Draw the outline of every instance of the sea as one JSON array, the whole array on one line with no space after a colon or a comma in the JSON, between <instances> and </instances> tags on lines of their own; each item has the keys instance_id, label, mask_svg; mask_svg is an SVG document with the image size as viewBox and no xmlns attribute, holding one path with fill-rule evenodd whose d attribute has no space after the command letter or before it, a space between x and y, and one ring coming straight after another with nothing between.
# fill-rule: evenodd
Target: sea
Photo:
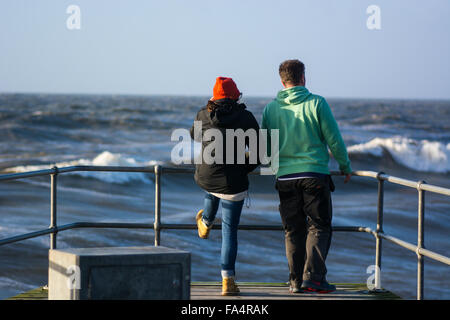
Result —
<instances>
[{"instance_id":1,"label":"sea","mask_svg":"<svg viewBox=\"0 0 450 320\"><path fill-rule=\"evenodd\" d=\"M151 166L156 164L172 166L171 153L178 141L172 141L171 136L175 129L190 129L198 110L207 104L208 97L196 96L83 95L49 94L0 94L0 174L14 173L77 165L122 166ZM450 101L370 99L334 99L330 97L328 101L342 133L354 170L382 171L390 175L450 188ZM78 172L58 175L58 225L80 221L154 223L154 175L142 173ZM0 239L47 228L50 222L50 178L46 176L0 182ZM47 284L49 235L0 246L0 300L25 291ZM240 231L236 273L237 281L285 282L289 279L284 247L283 231ZM367 233L334 232L330 251L327 259L328 281L334 283L369 283L375 261L375 238ZM333 194L333 225L338 226L366 226L376 230L377 198L377 180L354 176L349 183L343 185L343 177L332 177L337 188ZM220 254L221 234L219 230L212 230L209 240L199 239L196 230L162 230L161 245L190 251L192 260L191 273L193 281L220 281ZM162 223L195 223L196 212L202 208L204 193L195 183L191 174L163 174L162 179ZM417 190L385 182L384 232L411 243L417 244ZM417 254L383 240L381 286L406 299L416 299ZM148 229L78 229L58 232L57 248L154 245L154 232ZM251 175L249 193L241 217L241 224L281 224L274 176ZM425 192L425 248L450 257L450 197ZM425 299L450 299L450 266L425 258ZM265 106L272 97L244 97L243 101L259 122ZM331 158L330 169L337 170L337 163Z\"/></svg>"}]
</instances>

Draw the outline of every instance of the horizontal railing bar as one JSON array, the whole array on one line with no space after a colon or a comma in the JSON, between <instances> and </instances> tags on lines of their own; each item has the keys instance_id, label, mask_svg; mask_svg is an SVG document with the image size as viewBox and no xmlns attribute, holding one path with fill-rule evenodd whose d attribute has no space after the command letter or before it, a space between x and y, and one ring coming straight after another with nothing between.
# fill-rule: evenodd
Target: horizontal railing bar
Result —
<instances>
[{"instance_id":1,"label":"horizontal railing bar","mask_svg":"<svg viewBox=\"0 0 450 320\"><path fill-rule=\"evenodd\" d=\"M186 166L179 166L177 167L161 167L163 173L194 173L195 169L194 167ZM261 171L259 170L255 170L249 173L251 175L261 175ZM331 171L330 174L333 175L341 175L343 174L339 171Z\"/></svg>"},{"instance_id":2,"label":"horizontal railing bar","mask_svg":"<svg viewBox=\"0 0 450 320\"><path fill-rule=\"evenodd\" d=\"M382 238L400 246L411 251L416 253L421 254L429 258L440 262L445 264L450 265L450 258L429 250L424 248L420 248L417 246L392 236L386 234L382 232L377 232L368 228L364 228L365 232L373 234L376 238L377 235Z\"/></svg>"},{"instance_id":3,"label":"horizontal railing bar","mask_svg":"<svg viewBox=\"0 0 450 320\"><path fill-rule=\"evenodd\" d=\"M427 256L427 257L445 264L450 265L450 258L426 249L417 247L417 246L397 238L383 233L378 233L380 237L398 245L413 252Z\"/></svg>"},{"instance_id":4,"label":"horizontal railing bar","mask_svg":"<svg viewBox=\"0 0 450 320\"><path fill-rule=\"evenodd\" d=\"M86 228L113 228L136 229L153 229L153 223L133 223L111 222L76 222L69 224L64 225L56 227L56 231L63 231L71 229Z\"/></svg>"},{"instance_id":5,"label":"horizontal railing bar","mask_svg":"<svg viewBox=\"0 0 450 320\"><path fill-rule=\"evenodd\" d=\"M243 224L238 226L238 230L255 230L276 231L283 231L283 225L247 225ZM197 229L197 224L170 224L164 223L160 225L160 229L178 229L193 230ZM369 228L358 226L333 226L332 229L333 231L342 232L365 232ZM212 228L217 230L222 228L220 224L216 224L212 226Z\"/></svg>"},{"instance_id":6,"label":"horizontal railing bar","mask_svg":"<svg viewBox=\"0 0 450 320\"><path fill-rule=\"evenodd\" d=\"M355 176L366 177L370 177L390 182L391 183L405 186L419 190L422 190L440 194L450 196L450 189L416 181L409 180L392 176L382 173L378 173L370 171L356 171L352 173Z\"/></svg>"},{"instance_id":7,"label":"horizontal railing bar","mask_svg":"<svg viewBox=\"0 0 450 320\"><path fill-rule=\"evenodd\" d=\"M50 234L50 233L63 231L72 229L85 228L114 228L137 229L154 229L154 223L133 223L111 222L76 222L73 223L62 225L53 228L49 228L33 232L7 238L0 240L0 246L3 245L29 239ZM279 231L283 230L282 225L239 225L237 229L244 230L264 230ZM161 224L161 229L197 229L197 224ZM332 231L364 232L367 228L356 226L334 226ZM213 225L213 229L221 229L221 224Z\"/></svg>"},{"instance_id":8,"label":"horizontal railing bar","mask_svg":"<svg viewBox=\"0 0 450 320\"><path fill-rule=\"evenodd\" d=\"M7 174L0 175L0 181L4 181L22 179L31 177L44 176L54 174L55 170L51 169L47 169L49 170L42 170L19 173L15 173Z\"/></svg>"},{"instance_id":9,"label":"horizontal railing bar","mask_svg":"<svg viewBox=\"0 0 450 320\"><path fill-rule=\"evenodd\" d=\"M41 230L37 231L19 235L3 239L0 240L0 246L29 239L38 237L50 234L56 230L53 228L48 228Z\"/></svg>"},{"instance_id":10,"label":"horizontal railing bar","mask_svg":"<svg viewBox=\"0 0 450 320\"><path fill-rule=\"evenodd\" d=\"M180 167L161 167L162 171L162 173L194 173L195 170L194 167L182 166L178 166Z\"/></svg>"},{"instance_id":11,"label":"horizontal railing bar","mask_svg":"<svg viewBox=\"0 0 450 320\"><path fill-rule=\"evenodd\" d=\"M382 180L387 181L392 183L401 185L413 188L417 188L418 186L418 182L392 176L385 174L380 174L379 178Z\"/></svg>"},{"instance_id":12,"label":"horizontal railing bar","mask_svg":"<svg viewBox=\"0 0 450 320\"><path fill-rule=\"evenodd\" d=\"M424 183L422 184L420 184L419 189L422 190L440 194L450 196L450 189L437 186L431 185Z\"/></svg>"},{"instance_id":13,"label":"horizontal railing bar","mask_svg":"<svg viewBox=\"0 0 450 320\"><path fill-rule=\"evenodd\" d=\"M379 177L382 180L401 185L413 188L420 190L428 191L436 193L445 195L450 196L450 189L437 186L425 183L422 183L417 181L413 181L388 175L386 174L380 174Z\"/></svg>"},{"instance_id":14,"label":"horizontal railing bar","mask_svg":"<svg viewBox=\"0 0 450 320\"><path fill-rule=\"evenodd\" d=\"M50 234L54 232L58 232L72 229L83 228L114 228L137 229L153 229L153 224L137 223L127 223L105 222L77 222L55 227L19 235L7 238L0 239L0 246L3 245L29 239L38 237Z\"/></svg>"},{"instance_id":15,"label":"horizontal railing bar","mask_svg":"<svg viewBox=\"0 0 450 320\"><path fill-rule=\"evenodd\" d=\"M258 230L275 231L279 231L283 230L281 225L247 225L242 224L238 225L238 230ZM164 223L160 225L160 229L165 229L192 230L197 229L197 225L195 224L170 224ZM219 230L221 229L221 225L219 224L214 224L211 229Z\"/></svg>"},{"instance_id":16,"label":"horizontal railing bar","mask_svg":"<svg viewBox=\"0 0 450 320\"><path fill-rule=\"evenodd\" d=\"M50 169L0 175L0 181L5 181L49 175L57 173L63 173L89 171L118 172L154 173L154 166L146 166L142 167L132 166L71 166L67 167L55 168ZM424 183L409 180L371 171L355 171L351 174L355 176L364 177L369 177L382 180L401 185L417 189L450 196L450 189ZM193 173L195 168L186 166L186 167L180 166L182 167L161 167L164 173ZM331 171L331 175L342 175L341 171ZM250 173L253 175L259 175L261 171L257 170Z\"/></svg>"},{"instance_id":17,"label":"horizontal railing bar","mask_svg":"<svg viewBox=\"0 0 450 320\"><path fill-rule=\"evenodd\" d=\"M355 176L365 177L369 177L377 179L379 173L372 171L355 171L351 174Z\"/></svg>"},{"instance_id":18,"label":"horizontal railing bar","mask_svg":"<svg viewBox=\"0 0 450 320\"><path fill-rule=\"evenodd\" d=\"M417 253L418 253L431 259L434 260L441 262L445 264L450 265L450 258L447 257L424 248L418 248Z\"/></svg>"},{"instance_id":19,"label":"horizontal railing bar","mask_svg":"<svg viewBox=\"0 0 450 320\"><path fill-rule=\"evenodd\" d=\"M94 171L115 172L127 172L148 173L154 173L154 166L146 166L142 167L132 166L73 166L75 167L70 167L69 166L70 170L66 172L85 171ZM58 169L59 172L64 172L60 169Z\"/></svg>"},{"instance_id":20,"label":"horizontal railing bar","mask_svg":"<svg viewBox=\"0 0 450 320\"><path fill-rule=\"evenodd\" d=\"M126 172L149 173L154 173L154 166L136 167L138 166L70 166L68 167L61 167L49 169L18 173L15 173L0 175L0 181L14 180L33 177L51 175L51 174L60 173L78 172L89 171L117 172Z\"/></svg>"},{"instance_id":21,"label":"horizontal railing bar","mask_svg":"<svg viewBox=\"0 0 450 320\"><path fill-rule=\"evenodd\" d=\"M413 244L409 243L405 241L392 236L388 235L384 233L378 233L378 234L381 238L385 239L402 247L411 251L416 252L417 248L417 246Z\"/></svg>"}]
</instances>

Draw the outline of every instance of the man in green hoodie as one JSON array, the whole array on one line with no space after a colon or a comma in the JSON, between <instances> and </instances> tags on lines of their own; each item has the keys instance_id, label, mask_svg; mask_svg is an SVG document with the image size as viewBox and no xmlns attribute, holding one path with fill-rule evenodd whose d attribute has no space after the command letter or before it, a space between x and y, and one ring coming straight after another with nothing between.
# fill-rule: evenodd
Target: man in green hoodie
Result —
<instances>
[{"instance_id":1,"label":"man in green hoodie","mask_svg":"<svg viewBox=\"0 0 450 320\"><path fill-rule=\"evenodd\" d=\"M345 177L344 182L347 183L350 179L352 170L346 149L336 121L325 99L321 96L310 93L305 87L305 68L303 63L298 60L287 60L280 64L279 73L284 89L279 92L276 98L265 107L262 119L262 129L279 129L279 150L269 150L272 155L278 151L279 165L275 168L277 181L276 186L280 199L279 211L285 232L286 254L289 266L290 292L295 293L306 291L312 291L324 293L334 291L335 287L327 282L325 262L331 242L332 229L331 225L332 215L331 193L334 189L328 166L329 158L328 146ZM268 138L270 144L270 134Z\"/></svg>"}]
</instances>

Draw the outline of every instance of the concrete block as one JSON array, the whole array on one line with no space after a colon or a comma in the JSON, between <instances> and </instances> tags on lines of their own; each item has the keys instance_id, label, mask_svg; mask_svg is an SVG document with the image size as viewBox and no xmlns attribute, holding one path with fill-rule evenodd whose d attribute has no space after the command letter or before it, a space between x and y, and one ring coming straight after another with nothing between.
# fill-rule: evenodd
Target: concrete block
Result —
<instances>
[{"instance_id":1,"label":"concrete block","mask_svg":"<svg viewBox=\"0 0 450 320\"><path fill-rule=\"evenodd\" d=\"M123 299L181 299L186 300L190 298L190 252L160 246L156 247L116 247L94 248L74 248L49 250L49 272L48 276L49 294L49 299L54 300Z\"/></svg>"}]
</instances>

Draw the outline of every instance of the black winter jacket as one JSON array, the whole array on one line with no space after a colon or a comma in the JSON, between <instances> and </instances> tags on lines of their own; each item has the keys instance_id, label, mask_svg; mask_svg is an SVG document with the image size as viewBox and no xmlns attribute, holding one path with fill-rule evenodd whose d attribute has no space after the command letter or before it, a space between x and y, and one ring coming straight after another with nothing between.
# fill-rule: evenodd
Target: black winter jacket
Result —
<instances>
[{"instance_id":1,"label":"black winter jacket","mask_svg":"<svg viewBox=\"0 0 450 320\"><path fill-rule=\"evenodd\" d=\"M247 110L245 105L229 99L221 99L223 100L209 101L207 106L201 109L197 114L195 121L201 121L202 125L201 136L194 137L194 124L190 130L191 138L198 142L202 141L202 156L204 150L212 141L203 141L203 135L206 130L211 129L218 129L222 133L223 141L223 164L215 163L207 165L202 157L202 164L196 164L195 174L194 178L197 184L203 189L208 192L228 194L235 194L247 190L249 185L248 177L248 173L254 170L259 164L259 156L256 164L250 164L247 157L245 164L237 164L237 146L239 148L236 137L234 140L234 160L233 164L226 163L226 129L241 129L245 131L249 129L256 129L257 141L257 146L259 146L259 126L255 118L251 112ZM246 139L246 146L248 146L249 139ZM213 111L208 111L208 105ZM257 152L257 149L249 152Z\"/></svg>"}]
</instances>

